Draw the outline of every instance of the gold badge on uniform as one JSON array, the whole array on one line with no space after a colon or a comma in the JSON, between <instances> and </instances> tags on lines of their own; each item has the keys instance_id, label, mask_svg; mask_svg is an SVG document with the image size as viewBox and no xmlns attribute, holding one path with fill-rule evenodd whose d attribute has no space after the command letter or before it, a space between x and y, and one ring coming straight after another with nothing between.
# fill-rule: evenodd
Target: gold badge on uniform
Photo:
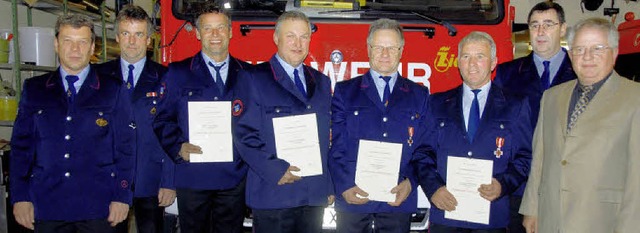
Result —
<instances>
[{"instance_id":1,"label":"gold badge on uniform","mask_svg":"<svg viewBox=\"0 0 640 233\"><path fill-rule=\"evenodd\" d=\"M96 124L101 127L103 127L107 125L108 125L108 121L106 119L102 118L98 118L96 121Z\"/></svg>"},{"instance_id":2,"label":"gold badge on uniform","mask_svg":"<svg viewBox=\"0 0 640 233\"><path fill-rule=\"evenodd\" d=\"M156 107L152 107L150 111L150 114L155 115L157 110Z\"/></svg>"}]
</instances>

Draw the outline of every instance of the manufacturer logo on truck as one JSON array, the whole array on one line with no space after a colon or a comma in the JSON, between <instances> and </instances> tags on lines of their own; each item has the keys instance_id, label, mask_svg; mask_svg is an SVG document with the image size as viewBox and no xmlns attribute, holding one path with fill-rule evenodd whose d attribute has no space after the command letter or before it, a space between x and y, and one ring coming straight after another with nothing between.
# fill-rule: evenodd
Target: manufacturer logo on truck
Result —
<instances>
[{"instance_id":1,"label":"manufacturer logo on truck","mask_svg":"<svg viewBox=\"0 0 640 233\"><path fill-rule=\"evenodd\" d=\"M446 46L442 46L439 50L434 61L434 69L439 72L442 73L446 72L449 68L453 67L457 67L457 58L455 53L450 53L450 47Z\"/></svg>"}]
</instances>

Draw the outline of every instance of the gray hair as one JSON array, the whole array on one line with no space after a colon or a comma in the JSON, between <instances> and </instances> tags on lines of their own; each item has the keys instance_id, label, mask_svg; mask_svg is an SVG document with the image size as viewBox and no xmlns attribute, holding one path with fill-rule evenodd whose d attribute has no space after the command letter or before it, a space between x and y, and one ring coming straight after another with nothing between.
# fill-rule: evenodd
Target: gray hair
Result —
<instances>
[{"instance_id":1,"label":"gray hair","mask_svg":"<svg viewBox=\"0 0 640 233\"><path fill-rule=\"evenodd\" d=\"M608 33L608 46L614 48L618 48L619 42L619 34L616 27L608 20L601 18L595 17L581 20L577 22L575 26L571 27L568 31L567 36L567 42L570 49L573 45L574 40L576 34L581 30L585 28L592 28L600 30Z\"/></svg>"},{"instance_id":2,"label":"gray hair","mask_svg":"<svg viewBox=\"0 0 640 233\"><path fill-rule=\"evenodd\" d=\"M78 14L69 14L67 15L63 15L58 17L55 28L55 37L57 38L59 34L61 27L66 26L70 26L76 29L80 29L82 27L88 27L91 32L91 39L94 43L96 36L94 28L94 24L90 17L84 15Z\"/></svg>"},{"instance_id":3,"label":"gray hair","mask_svg":"<svg viewBox=\"0 0 640 233\"><path fill-rule=\"evenodd\" d=\"M310 19L303 13L299 11L287 11L278 17L275 28L275 33L277 34L279 33L282 22L286 21L287 20L298 20L306 22L308 25L310 33L312 30Z\"/></svg>"},{"instance_id":4,"label":"gray hair","mask_svg":"<svg viewBox=\"0 0 640 233\"><path fill-rule=\"evenodd\" d=\"M141 7L136 5L130 4L126 4L120 11L117 16L115 25L114 25L116 33L120 33L119 28L119 23L126 21L143 21L147 23L147 38L151 36L154 31L154 27L150 18L146 11Z\"/></svg>"},{"instance_id":5,"label":"gray hair","mask_svg":"<svg viewBox=\"0 0 640 233\"><path fill-rule=\"evenodd\" d=\"M368 34L367 39L367 45L371 45L373 39L373 35L376 31L388 29L389 30L393 30L399 35L400 39L400 47L403 47L405 42L402 26L395 20L393 20L386 18L382 18L375 21L370 25Z\"/></svg>"},{"instance_id":6,"label":"gray hair","mask_svg":"<svg viewBox=\"0 0 640 233\"><path fill-rule=\"evenodd\" d=\"M496 45L492 37L488 34L484 32L480 31L473 31L470 33L461 40L458 45L458 56L459 56L463 46L471 42L479 42L483 41L489 43L491 48L491 59L495 61L497 54L497 50Z\"/></svg>"}]
</instances>

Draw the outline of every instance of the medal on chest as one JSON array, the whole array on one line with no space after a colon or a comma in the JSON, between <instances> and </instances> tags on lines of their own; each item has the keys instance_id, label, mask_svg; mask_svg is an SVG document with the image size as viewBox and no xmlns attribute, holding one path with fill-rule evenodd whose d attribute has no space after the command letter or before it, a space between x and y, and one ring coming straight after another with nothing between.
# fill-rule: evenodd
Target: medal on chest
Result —
<instances>
[{"instance_id":1,"label":"medal on chest","mask_svg":"<svg viewBox=\"0 0 640 233\"><path fill-rule=\"evenodd\" d=\"M496 147L497 147L495 151L494 152L494 156L495 154L496 158L500 158L503 154L502 148L504 145L505 139L501 137L497 137L496 140Z\"/></svg>"}]
</instances>

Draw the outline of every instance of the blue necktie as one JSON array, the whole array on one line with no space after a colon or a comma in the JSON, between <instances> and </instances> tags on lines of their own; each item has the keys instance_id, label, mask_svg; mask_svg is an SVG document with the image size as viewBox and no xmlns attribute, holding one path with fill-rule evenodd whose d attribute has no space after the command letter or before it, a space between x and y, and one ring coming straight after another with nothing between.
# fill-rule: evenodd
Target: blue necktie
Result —
<instances>
[{"instance_id":1,"label":"blue necktie","mask_svg":"<svg viewBox=\"0 0 640 233\"><path fill-rule=\"evenodd\" d=\"M390 76L383 76L379 77L382 78L385 82L385 87L384 89L382 101L385 107L388 105L389 98L390 94L390 87L389 82L391 78Z\"/></svg>"},{"instance_id":2,"label":"blue necktie","mask_svg":"<svg viewBox=\"0 0 640 233\"><path fill-rule=\"evenodd\" d=\"M543 91L548 89L550 86L550 72L549 68L550 62L548 61L543 61L544 69L544 70L541 76L541 87Z\"/></svg>"},{"instance_id":3,"label":"blue necktie","mask_svg":"<svg viewBox=\"0 0 640 233\"><path fill-rule=\"evenodd\" d=\"M215 78L215 82L219 90L220 95L224 95L225 88L225 84L222 79L221 77L220 70L225 64L226 66L226 62L225 62L219 66L215 66L212 62L209 62L208 65L214 68L216 77Z\"/></svg>"},{"instance_id":4,"label":"blue necktie","mask_svg":"<svg viewBox=\"0 0 640 233\"><path fill-rule=\"evenodd\" d=\"M73 103L75 99L76 93L77 93L74 83L79 80L79 77L74 75L67 75L65 78L67 82L68 86L67 93L68 101L69 103Z\"/></svg>"},{"instance_id":5,"label":"blue necktie","mask_svg":"<svg viewBox=\"0 0 640 233\"><path fill-rule=\"evenodd\" d=\"M133 71L135 67L133 67L135 66L131 64L129 65L128 66L128 73L127 84L127 88L131 94L132 90L133 92L134 86L134 76Z\"/></svg>"},{"instance_id":6,"label":"blue necktie","mask_svg":"<svg viewBox=\"0 0 640 233\"><path fill-rule=\"evenodd\" d=\"M480 117L480 113L479 102L477 97L478 93L482 90L476 89L471 91L474 93L474 99L473 99L469 113L468 126L468 133L467 131L468 137L470 142L472 142L476 132L479 125Z\"/></svg>"},{"instance_id":7,"label":"blue necktie","mask_svg":"<svg viewBox=\"0 0 640 233\"><path fill-rule=\"evenodd\" d=\"M294 80L295 84L298 89L302 94L303 96L307 97L306 91L300 77L297 69L294 69L294 73L293 71L294 76Z\"/></svg>"}]
</instances>

